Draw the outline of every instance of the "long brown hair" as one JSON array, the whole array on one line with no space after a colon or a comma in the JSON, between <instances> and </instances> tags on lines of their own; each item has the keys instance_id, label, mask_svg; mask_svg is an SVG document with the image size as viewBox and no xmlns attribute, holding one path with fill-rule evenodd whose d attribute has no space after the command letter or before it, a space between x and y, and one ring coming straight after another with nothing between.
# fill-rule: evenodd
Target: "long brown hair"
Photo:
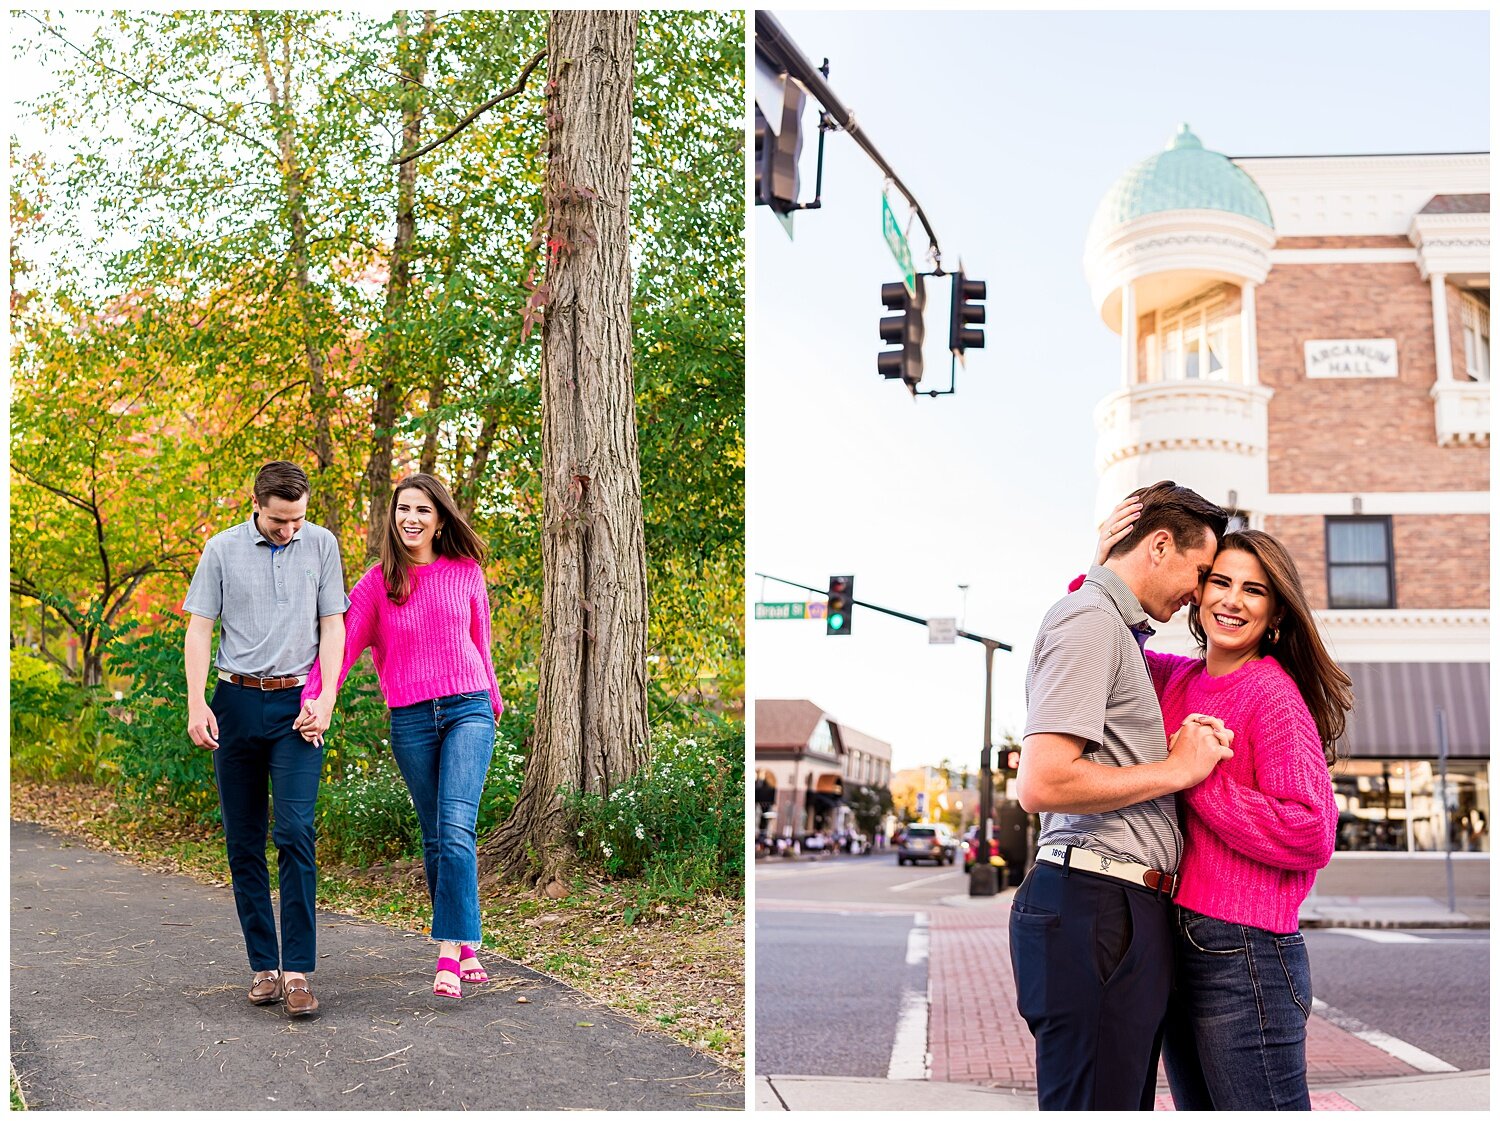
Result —
<instances>
[{"instance_id":1,"label":"long brown hair","mask_svg":"<svg viewBox=\"0 0 1500 1121\"><path fill-rule=\"evenodd\" d=\"M380 549L380 561L388 598L398 605L406 602L412 592L414 564L396 526L396 509L399 495L406 489L419 489L430 499L439 517L439 534L433 538L434 555L468 558L482 564L487 554L486 546L464 517L441 480L427 473L415 473L397 482L391 494Z\"/></svg>"},{"instance_id":2,"label":"long brown hair","mask_svg":"<svg viewBox=\"0 0 1500 1121\"><path fill-rule=\"evenodd\" d=\"M1238 550L1256 558L1268 577L1279 616L1261 637L1260 654L1273 655L1294 681L1316 724L1327 762L1331 765L1337 760L1337 745L1346 730L1346 715L1353 705L1352 679L1333 660L1323 643L1292 558L1280 541L1262 531L1245 529L1225 534L1219 551ZM1206 652L1207 640L1196 603L1189 608L1188 627L1201 652Z\"/></svg>"}]
</instances>

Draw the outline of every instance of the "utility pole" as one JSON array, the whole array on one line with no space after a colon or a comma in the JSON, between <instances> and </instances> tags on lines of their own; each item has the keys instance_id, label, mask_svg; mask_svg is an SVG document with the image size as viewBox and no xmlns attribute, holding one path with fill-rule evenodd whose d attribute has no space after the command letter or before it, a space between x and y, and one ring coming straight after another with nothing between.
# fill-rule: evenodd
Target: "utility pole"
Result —
<instances>
[{"instance_id":1,"label":"utility pole","mask_svg":"<svg viewBox=\"0 0 1500 1121\"><path fill-rule=\"evenodd\" d=\"M973 896L994 896L999 891L995 869L989 862L992 829L993 795L992 690L994 653L998 650L1012 652L1012 645L994 639L957 629L956 636L981 643L985 648L985 689L984 732L980 766L980 823L978 834L983 859L976 858L970 873L969 894ZM928 627L928 619L851 597L849 603ZM757 572L755 575L821 595L825 590Z\"/></svg>"}]
</instances>

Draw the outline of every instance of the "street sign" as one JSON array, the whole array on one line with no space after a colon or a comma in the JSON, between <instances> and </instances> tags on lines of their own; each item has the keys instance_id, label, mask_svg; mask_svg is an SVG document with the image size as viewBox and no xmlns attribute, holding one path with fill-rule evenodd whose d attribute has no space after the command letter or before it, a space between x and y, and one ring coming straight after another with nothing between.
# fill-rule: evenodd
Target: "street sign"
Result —
<instances>
[{"instance_id":1,"label":"street sign","mask_svg":"<svg viewBox=\"0 0 1500 1121\"><path fill-rule=\"evenodd\" d=\"M755 620L786 620L791 619L802 620L808 618L807 609L808 605L804 602L755 602Z\"/></svg>"},{"instance_id":2,"label":"street sign","mask_svg":"<svg viewBox=\"0 0 1500 1121\"><path fill-rule=\"evenodd\" d=\"M948 616L948 618L932 618L928 619L929 637L929 644L955 644L957 632L956 619Z\"/></svg>"},{"instance_id":3,"label":"street sign","mask_svg":"<svg viewBox=\"0 0 1500 1121\"><path fill-rule=\"evenodd\" d=\"M916 294L915 271L909 245L897 222L895 215L890 206L888 196L882 193L882 226L884 238L903 274L903 282L909 294L915 299Z\"/></svg>"}]
</instances>

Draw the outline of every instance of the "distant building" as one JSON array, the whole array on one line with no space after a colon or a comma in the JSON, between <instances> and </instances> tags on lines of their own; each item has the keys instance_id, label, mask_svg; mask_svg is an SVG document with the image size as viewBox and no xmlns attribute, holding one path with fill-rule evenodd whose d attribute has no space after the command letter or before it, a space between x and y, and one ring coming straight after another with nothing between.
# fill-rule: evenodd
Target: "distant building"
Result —
<instances>
[{"instance_id":1,"label":"distant building","mask_svg":"<svg viewBox=\"0 0 1500 1121\"><path fill-rule=\"evenodd\" d=\"M1167 147L1124 173L1100 203L1088 235L1084 264L1097 311L1121 335L1120 388L1097 406L1098 516L1138 486L1169 477L1232 509L1239 523L1271 532L1289 546L1335 657L1354 679L1356 702L1345 747L1350 758L1333 772L1341 810L1340 848L1419 851L1443 848L1437 710L1444 712L1449 761L1448 826L1455 848L1489 851L1489 158L1487 153L1229 158L1209 150L1183 125ZM1181 616L1154 641L1163 649L1191 649Z\"/></svg>"},{"instance_id":2,"label":"distant building","mask_svg":"<svg viewBox=\"0 0 1500 1121\"><path fill-rule=\"evenodd\" d=\"M811 833L833 833L854 828L846 796L855 785L889 788L891 745L836 721L810 700L756 700L755 705L755 795L758 834L797 840Z\"/></svg>"}]
</instances>

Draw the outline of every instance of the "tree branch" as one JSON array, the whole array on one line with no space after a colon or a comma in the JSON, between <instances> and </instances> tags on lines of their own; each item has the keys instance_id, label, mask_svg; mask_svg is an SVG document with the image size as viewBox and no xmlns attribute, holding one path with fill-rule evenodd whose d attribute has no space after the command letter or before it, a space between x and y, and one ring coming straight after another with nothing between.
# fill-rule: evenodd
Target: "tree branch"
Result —
<instances>
[{"instance_id":1,"label":"tree branch","mask_svg":"<svg viewBox=\"0 0 1500 1121\"><path fill-rule=\"evenodd\" d=\"M155 89L143 81L124 71L117 69L74 44L59 32L49 23L27 10L20 13L35 21L41 28L94 65L120 77L151 95L200 118L207 122L236 136L248 143L269 153L271 149L248 133L234 127L191 105L173 98Z\"/></svg>"},{"instance_id":2,"label":"tree branch","mask_svg":"<svg viewBox=\"0 0 1500 1121\"><path fill-rule=\"evenodd\" d=\"M531 73L546 55L545 49L536 54L524 67L515 85L495 96L472 111L455 125L448 133L406 155L394 157L392 161L393 165L401 165L425 155L450 140L484 113L502 101L517 95L523 91Z\"/></svg>"}]
</instances>

